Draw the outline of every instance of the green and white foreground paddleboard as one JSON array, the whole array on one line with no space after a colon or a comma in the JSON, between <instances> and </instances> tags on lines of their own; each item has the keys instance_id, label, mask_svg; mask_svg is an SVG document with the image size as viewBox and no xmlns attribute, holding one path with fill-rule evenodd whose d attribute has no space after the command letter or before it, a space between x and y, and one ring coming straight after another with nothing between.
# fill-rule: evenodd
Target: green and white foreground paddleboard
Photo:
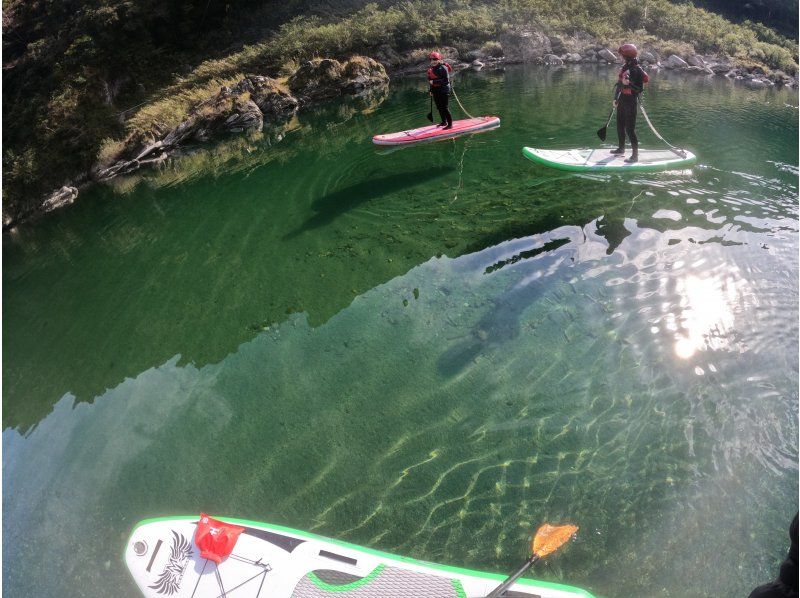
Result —
<instances>
[{"instance_id":1,"label":"green and white foreground paddleboard","mask_svg":"<svg viewBox=\"0 0 800 598\"><path fill-rule=\"evenodd\" d=\"M246 528L238 538L231 554L217 566L214 561L202 558L194 537L198 516L144 520L135 527L125 549L125 561L140 590L148 597L209 598L233 597L276 598L474 598L487 596L506 576L429 563L374 550L275 525L225 518L218 519ZM505 595L511 598L593 598L587 591L559 584L521 578Z\"/></svg>"},{"instance_id":2,"label":"green and white foreground paddleboard","mask_svg":"<svg viewBox=\"0 0 800 598\"><path fill-rule=\"evenodd\" d=\"M522 151L525 157L537 163L557 169L574 172L638 172L657 171L686 168L690 166L696 162L696 155L684 149L685 158L668 149L661 150L639 149L639 162L629 164L624 161L630 154L630 150L623 156L611 154L609 148L590 149L549 150L524 147Z\"/></svg>"}]
</instances>

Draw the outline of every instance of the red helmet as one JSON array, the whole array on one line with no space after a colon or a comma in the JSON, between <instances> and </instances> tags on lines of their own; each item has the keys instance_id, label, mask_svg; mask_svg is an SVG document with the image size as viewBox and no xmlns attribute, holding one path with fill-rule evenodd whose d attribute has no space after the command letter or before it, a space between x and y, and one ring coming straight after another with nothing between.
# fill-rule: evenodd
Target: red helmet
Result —
<instances>
[{"instance_id":1,"label":"red helmet","mask_svg":"<svg viewBox=\"0 0 800 598\"><path fill-rule=\"evenodd\" d=\"M618 48L618 53L624 57L633 58L637 57L638 51L634 44L626 43Z\"/></svg>"},{"instance_id":2,"label":"red helmet","mask_svg":"<svg viewBox=\"0 0 800 598\"><path fill-rule=\"evenodd\" d=\"M429 54L429 59L432 60L442 60L442 55L438 52L434 51Z\"/></svg>"}]
</instances>

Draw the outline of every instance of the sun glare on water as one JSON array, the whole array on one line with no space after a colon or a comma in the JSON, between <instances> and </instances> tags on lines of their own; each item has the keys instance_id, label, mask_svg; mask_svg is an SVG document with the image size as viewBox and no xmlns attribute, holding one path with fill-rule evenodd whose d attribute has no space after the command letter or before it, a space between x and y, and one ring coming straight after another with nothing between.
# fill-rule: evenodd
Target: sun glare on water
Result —
<instances>
[{"instance_id":1,"label":"sun glare on water","mask_svg":"<svg viewBox=\"0 0 800 598\"><path fill-rule=\"evenodd\" d=\"M676 339L674 349L677 356L687 360L699 350L723 348L729 344L729 338L734 326L734 315L731 307L736 304L738 297L736 285L733 281L718 280L713 278L699 278L695 276L690 276L678 282L678 291L680 295L680 312L677 316Z\"/></svg>"}]
</instances>

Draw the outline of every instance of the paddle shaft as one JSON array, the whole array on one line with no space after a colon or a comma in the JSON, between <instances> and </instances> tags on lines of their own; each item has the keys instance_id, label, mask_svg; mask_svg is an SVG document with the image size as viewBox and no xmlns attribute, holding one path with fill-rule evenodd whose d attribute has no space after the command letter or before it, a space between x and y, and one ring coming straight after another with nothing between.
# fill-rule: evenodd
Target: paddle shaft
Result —
<instances>
[{"instance_id":1,"label":"paddle shaft","mask_svg":"<svg viewBox=\"0 0 800 598\"><path fill-rule=\"evenodd\" d=\"M605 124L604 128L607 128L615 112L616 108L617 107L613 107Z\"/></svg>"},{"instance_id":2,"label":"paddle shaft","mask_svg":"<svg viewBox=\"0 0 800 598\"><path fill-rule=\"evenodd\" d=\"M528 571L533 564L539 559L539 555L532 555L518 571L511 576L488 595L486 598L500 598L524 573Z\"/></svg>"}]
</instances>

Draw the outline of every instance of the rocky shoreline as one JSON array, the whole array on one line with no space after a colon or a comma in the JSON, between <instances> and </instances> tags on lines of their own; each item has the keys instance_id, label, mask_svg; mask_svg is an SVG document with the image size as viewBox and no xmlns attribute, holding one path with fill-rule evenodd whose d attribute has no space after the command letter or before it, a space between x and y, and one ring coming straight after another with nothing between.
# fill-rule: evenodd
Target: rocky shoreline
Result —
<instances>
[{"instance_id":1,"label":"rocky shoreline","mask_svg":"<svg viewBox=\"0 0 800 598\"><path fill-rule=\"evenodd\" d=\"M248 75L233 86L221 88L217 93L191 108L185 120L168 131L153 131L146 135L131 135L124 142L121 150L107 163L97 164L89 171L43 199L38 208L24 214L4 214L4 230L34 217L73 203L84 187L163 162L187 146L218 139L228 135L260 130L266 126L280 125L302 108L331 98L367 94L387 87L390 77L419 76L427 69L429 49L425 48L399 53L388 47L381 47L373 57L353 56L341 62L332 58L316 58L306 62L284 81L261 75ZM529 64L560 68L566 65L616 65L621 61L612 49L586 34L567 37L549 36L536 30L518 29L462 54L453 47L437 48L456 70L503 69L506 64ZM680 55L644 43L640 48L640 60L651 72L666 69L710 77L723 77L743 84L752 90L783 86L797 89L797 79L780 71L768 73L761 67L738 65L726 56L687 53Z\"/></svg>"}]
</instances>

